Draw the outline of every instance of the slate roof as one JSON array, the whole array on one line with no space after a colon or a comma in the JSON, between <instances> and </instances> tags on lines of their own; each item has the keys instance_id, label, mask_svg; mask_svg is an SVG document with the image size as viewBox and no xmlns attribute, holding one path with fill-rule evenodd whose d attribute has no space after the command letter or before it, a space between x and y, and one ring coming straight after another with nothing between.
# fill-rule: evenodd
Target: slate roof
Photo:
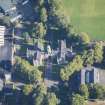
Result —
<instances>
[{"instance_id":1,"label":"slate roof","mask_svg":"<svg viewBox=\"0 0 105 105\"><path fill-rule=\"evenodd\" d=\"M66 41L64 40L60 40L59 42L58 40L59 48L59 52L58 56L61 58L65 58L66 46Z\"/></svg>"},{"instance_id":2,"label":"slate roof","mask_svg":"<svg viewBox=\"0 0 105 105\"><path fill-rule=\"evenodd\" d=\"M37 51L34 56L34 60L36 60L40 61L41 57L41 55L42 55L40 51Z\"/></svg>"},{"instance_id":3,"label":"slate roof","mask_svg":"<svg viewBox=\"0 0 105 105\"><path fill-rule=\"evenodd\" d=\"M60 50L62 50L66 49L66 40L61 40L59 41L60 45Z\"/></svg>"},{"instance_id":4,"label":"slate roof","mask_svg":"<svg viewBox=\"0 0 105 105\"><path fill-rule=\"evenodd\" d=\"M34 45L29 45L28 44L26 53L27 57L36 57L36 54L38 56L37 59L38 57L41 58L39 56L40 54L43 50L43 46L40 46L42 45L38 42L33 46Z\"/></svg>"},{"instance_id":5,"label":"slate roof","mask_svg":"<svg viewBox=\"0 0 105 105\"><path fill-rule=\"evenodd\" d=\"M58 55L57 53L57 62L60 63L66 63L73 58L76 54L74 52L73 53L71 48L67 48L66 44L66 40L61 40L59 41L58 42L58 47L59 47L57 51Z\"/></svg>"}]
</instances>

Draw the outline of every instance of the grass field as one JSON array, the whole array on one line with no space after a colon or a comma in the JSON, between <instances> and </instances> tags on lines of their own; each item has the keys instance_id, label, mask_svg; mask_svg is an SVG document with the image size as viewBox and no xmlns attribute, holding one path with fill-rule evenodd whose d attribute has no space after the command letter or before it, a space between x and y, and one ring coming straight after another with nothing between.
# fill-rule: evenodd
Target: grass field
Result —
<instances>
[{"instance_id":1,"label":"grass field","mask_svg":"<svg viewBox=\"0 0 105 105\"><path fill-rule=\"evenodd\" d=\"M70 16L71 22L74 26L75 30L78 32L87 32L93 40L94 39L101 40L105 40L105 0L61 0L64 2L64 6L69 16Z\"/></svg>"}]
</instances>

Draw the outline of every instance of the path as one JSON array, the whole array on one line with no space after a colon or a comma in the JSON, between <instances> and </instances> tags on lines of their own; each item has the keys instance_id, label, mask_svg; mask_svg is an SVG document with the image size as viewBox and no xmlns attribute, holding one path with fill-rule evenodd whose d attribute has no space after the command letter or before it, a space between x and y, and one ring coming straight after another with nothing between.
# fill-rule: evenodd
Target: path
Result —
<instances>
[{"instance_id":1,"label":"path","mask_svg":"<svg viewBox=\"0 0 105 105\"><path fill-rule=\"evenodd\" d=\"M45 75L44 79L45 85L49 88L53 87L51 86L56 86L59 82L58 81L54 81L53 79L52 72L52 63L47 63L46 67L45 68L45 73L44 77Z\"/></svg>"}]
</instances>

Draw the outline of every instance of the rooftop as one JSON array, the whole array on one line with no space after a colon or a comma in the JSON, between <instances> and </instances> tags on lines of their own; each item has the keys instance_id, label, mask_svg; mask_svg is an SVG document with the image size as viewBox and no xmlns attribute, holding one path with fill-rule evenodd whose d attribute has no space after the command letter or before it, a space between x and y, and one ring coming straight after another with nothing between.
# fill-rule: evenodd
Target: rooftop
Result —
<instances>
[{"instance_id":1,"label":"rooftop","mask_svg":"<svg viewBox=\"0 0 105 105\"><path fill-rule=\"evenodd\" d=\"M87 67L81 70L81 75L80 76L81 82L82 84L89 83L94 83L105 84L105 77L104 79L105 75L105 70L102 70L98 68L92 67Z\"/></svg>"},{"instance_id":2,"label":"rooftop","mask_svg":"<svg viewBox=\"0 0 105 105\"><path fill-rule=\"evenodd\" d=\"M4 37L6 29L5 26L0 26L0 46L3 46L4 44Z\"/></svg>"},{"instance_id":3,"label":"rooftop","mask_svg":"<svg viewBox=\"0 0 105 105\"><path fill-rule=\"evenodd\" d=\"M26 19L30 20L34 20L34 8L33 10L31 1L27 0L27 2L24 0L0 0L0 11L1 9L0 13L4 13L2 14L7 15L10 17L10 21L13 22L14 22L19 19L21 19L28 20Z\"/></svg>"},{"instance_id":4,"label":"rooftop","mask_svg":"<svg viewBox=\"0 0 105 105\"><path fill-rule=\"evenodd\" d=\"M1 40L0 47L0 61L11 61L12 60L13 50L12 41L11 40L7 40L9 36L10 38L12 35L11 31L10 33L9 32L9 30L8 32L5 26L0 26L0 36L1 34L0 39L1 37L0 42ZM9 35L7 35L7 32L9 34L11 34ZM5 38L6 38L6 39L5 40Z\"/></svg>"}]
</instances>

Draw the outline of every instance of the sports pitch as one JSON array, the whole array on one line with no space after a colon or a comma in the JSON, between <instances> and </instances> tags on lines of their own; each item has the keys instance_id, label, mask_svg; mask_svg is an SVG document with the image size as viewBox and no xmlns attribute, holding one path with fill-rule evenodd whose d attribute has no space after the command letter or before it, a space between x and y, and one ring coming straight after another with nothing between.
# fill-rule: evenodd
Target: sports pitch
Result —
<instances>
[{"instance_id":1,"label":"sports pitch","mask_svg":"<svg viewBox=\"0 0 105 105\"><path fill-rule=\"evenodd\" d=\"M85 32L89 34L92 39L101 40L105 40L105 0L63 0L64 6L67 12L70 17L71 22L73 25L77 33L78 32Z\"/></svg>"}]
</instances>

